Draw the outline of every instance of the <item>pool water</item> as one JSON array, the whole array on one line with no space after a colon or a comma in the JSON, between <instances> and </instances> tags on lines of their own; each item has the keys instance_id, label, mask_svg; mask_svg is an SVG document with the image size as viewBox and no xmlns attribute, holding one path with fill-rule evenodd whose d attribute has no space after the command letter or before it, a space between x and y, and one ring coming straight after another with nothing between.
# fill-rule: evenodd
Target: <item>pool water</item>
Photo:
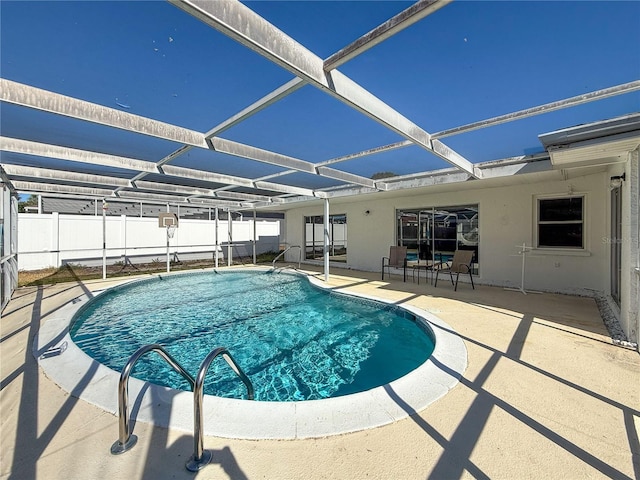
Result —
<instances>
[{"instance_id":1,"label":"pool water","mask_svg":"<svg viewBox=\"0 0 640 480\"><path fill-rule=\"evenodd\" d=\"M194 377L207 354L216 347L225 346L251 380L255 389L255 399L265 401L293 401L322 399L363 391L386 384L408 373L426 361L434 349L432 334L411 314L395 306L329 292L311 285L307 279L295 274L245 271L220 273L206 272L164 276L111 289L93 300L77 314L72 323L71 337L79 347L102 364L120 371L137 348L152 343L159 343ZM132 373L136 378L179 389L190 390L188 383L153 352L139 360ZM222 359L217 359L211 366L205 382L205 393L229 398L246 398L246 387Z\"/></svg>"}]
</instances>

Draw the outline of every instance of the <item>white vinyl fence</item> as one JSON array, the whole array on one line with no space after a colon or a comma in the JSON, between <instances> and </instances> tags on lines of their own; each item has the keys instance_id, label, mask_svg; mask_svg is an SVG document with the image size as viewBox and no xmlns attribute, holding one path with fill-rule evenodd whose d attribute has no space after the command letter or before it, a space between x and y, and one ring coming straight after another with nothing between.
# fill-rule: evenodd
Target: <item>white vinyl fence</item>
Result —
<instances>
[{"instance_id":1,"label":"white vinyl fence","mask_svg":"<svg viewBox=\"0 0 640 480\"><path fill-rule=\"evenodd\" d=\"M100 265L103 260L103 217L71 215L53 214L19 214L18 269L23 270L32 270L50 267L58 267L68 263L75 263L89 266ZM233 220L231 226L231 242L229 238L229 226L227 220L219 220L217 230L215 220L180 219L179 225L169 243L170 256L182 260L209 258L213 260L217 245L219 263L225 264L230 252L232 257L253 258L254 223L252 219ZM122 261L143 262L156 260L165 261L167 249L167 229L158 227L158 218L122 217L109 216L104 219L104 226L107 263L111 264ZM255 225L256 254L271 251L278 251L281 227L280 220L258 220Z\"/></svg>"}]
</instances>

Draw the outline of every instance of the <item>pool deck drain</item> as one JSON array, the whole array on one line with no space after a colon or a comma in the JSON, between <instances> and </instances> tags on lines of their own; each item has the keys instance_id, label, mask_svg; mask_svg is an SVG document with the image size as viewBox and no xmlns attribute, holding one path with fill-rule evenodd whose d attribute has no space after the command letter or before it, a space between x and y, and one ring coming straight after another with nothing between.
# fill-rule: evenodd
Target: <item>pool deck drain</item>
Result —
<instances>
[{"instance_id":1,"label":"pool deck drain","mask_svg":"<svg viewBox=\"0 0 640 480\"><path fill-rule=\"evenodd\" d=\"M213 453L213 462L195 476L183 467L193 450L193 433L136 422L133 430L139 439L135 449L116 457L108 452L118 435L117 416L77 398L99 375L90 371L68 394L47 377L32 354L33 339L42 326L58 316L61 307L79 296L114 285L122 279L84 282L19 289L3 312L0 324L0 363L1 479L74 479L125 478L146 480L207 478L356 479L494 478L498 479L579 478L640 478L640 357L637 352L613 345L593 299L551 294L527 295L479 285L475 290L462 284L455 293L451 287L404 283L396 277L381 283L379 274L333 269L329 285L383 298L396 303L434 311L460 335L467 349L468 365L458 385L445 396L414 415L378 428L323 438L291 440L239 440L205 435L203 447ZM57 352L54 347L46 353L53 358Z\"/></svg>"}]
</instances>

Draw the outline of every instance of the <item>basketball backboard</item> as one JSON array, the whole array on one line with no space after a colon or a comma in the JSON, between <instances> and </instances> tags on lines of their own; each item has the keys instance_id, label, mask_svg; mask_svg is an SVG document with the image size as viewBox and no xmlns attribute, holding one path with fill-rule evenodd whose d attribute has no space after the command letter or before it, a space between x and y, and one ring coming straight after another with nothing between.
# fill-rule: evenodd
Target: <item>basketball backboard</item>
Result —
<instances>
[{"instance_id":1,"label":"basketball backboard","mask_svg":"<svg viewBox=\"0 0 640 480\"><path fill-rule=\"evenodd\" d=\"M159 220L159 227L163 228L166 227L173 226L177 227L178 225L178 218L176 214L174 213L160 213L158 218Z\"/></svg>"}]
</instances>

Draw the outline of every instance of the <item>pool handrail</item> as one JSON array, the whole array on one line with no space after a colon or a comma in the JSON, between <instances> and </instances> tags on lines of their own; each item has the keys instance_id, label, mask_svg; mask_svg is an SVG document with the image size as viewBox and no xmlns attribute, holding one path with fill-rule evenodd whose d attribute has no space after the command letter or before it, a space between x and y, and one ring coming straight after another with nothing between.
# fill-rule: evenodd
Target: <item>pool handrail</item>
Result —
<instances>
[{"instance_id":1,"label":"pool handrail","mask_svg":"<svg viewBox=\"0 0 640 480\"><path fill-rule=\"evenodd\" d=\"M185 465L187 469L192 472L197 472L209 463L212 457L212 452L203 450L203 401L204 381L211 363L216 358L221 355L234 372L238 375L245 385L247 389L247 394L248 400L254 400L254 389L250 380L233 358L226 347L217 347L209 353L209 354L203 361L196 377L194 389L194 452Z\"/></svg>"},{"instance_id":2,"label":"pool handrail","mask_svg":"<svg viewBox=\"0 0 640 480\"><path fill-rule=\"evenodd\" d=\"M294 248L298 248L299 250L298 270L301 266L302 249L301 246L297 245L290 245L273 260L272 265L272 266L275 271L275 264L277 260L281 257L282 257L290 250Z\"/></svg>"},{"instance_id":3,"label":"pool handrail","mask_svg":"<svg viewBox=\"0 0 640 480\"><path fill-rule=\"evenodd\" d=\"M140 348L131 356L121 372L118 387L119 429L119 439L111 446L111 453L115 455L121 454L134 447L138 438L129 431L128 405L128 382L132 369L140 358L147 353L154 351L160 355L174 370L182 375L190 384L193 390L195 387L195 381L191 375L159 344L150 344Z\"/></svg>"}]
</instances>

